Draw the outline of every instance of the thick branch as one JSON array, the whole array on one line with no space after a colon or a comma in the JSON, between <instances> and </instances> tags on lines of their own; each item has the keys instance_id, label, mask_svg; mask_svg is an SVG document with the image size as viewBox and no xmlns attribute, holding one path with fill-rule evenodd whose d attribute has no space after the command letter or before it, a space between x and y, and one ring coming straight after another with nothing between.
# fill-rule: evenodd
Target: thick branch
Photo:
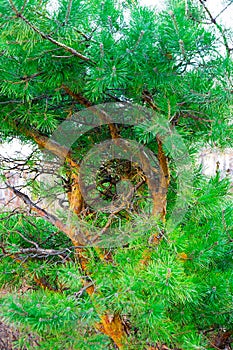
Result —
<instances>
[{"instance_id":1,"label":"thick branch","mask_svg":"<svg viewBox=\"0 0 233 350\"><path fill-rule=\"evenodd\" d=\"M20 126L20 131L22 131L25 135L30 137L41 147L51 152L55 155L62 159L66 160L70 165L78 170L80 166L80 165L73 160L70 149L62 145L48 137L40 134L38 131L32 129L28 129L21 127Z\"/></svg>"},{"instance_id":2,"label":"thick branch","mask_svg":"<svg viewBox=\"0 0 233 350\"><path fill-rule=\"evenodd\" d=\"M20 130L23 134L30 137L41 147L51 152L66 162L70 165L70 170L68 174L70 182L70 190L68 193L68 199L70 204L70 208L72 209L75 214L79 214L83 207L83 200L79 184L79 172L80 166L73 158L70 149L62 145L50 138L46 136L42 135L37 131L32 129L27 129L21 126L20 127L13 123L12 125L16 130Z\"/></svg>"}]
</instances>

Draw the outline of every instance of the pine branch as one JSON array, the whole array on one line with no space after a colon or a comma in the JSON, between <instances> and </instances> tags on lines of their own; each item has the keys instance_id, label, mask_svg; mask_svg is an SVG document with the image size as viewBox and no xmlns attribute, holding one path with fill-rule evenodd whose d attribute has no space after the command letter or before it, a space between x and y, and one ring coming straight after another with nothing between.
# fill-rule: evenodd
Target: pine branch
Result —
<instances>
[{"instance_id":1,"label":"pine branch","mask_svg":"<svg viewBox=\"0 0 233 350\"><path fill-rule=\"evenodd\" d=\"M9 0L9 2L12 8L16 15L18 15L18 11L14 4L12 0Z\"/></svg>"},{"instance_id":2,"label":"pine branch","mask_svg":"<svg viewBox=\"0 0 233 350\"><path fill-rule=\"evenodd\" d=\"M83 55L74 49L52 38L49 34L45 34L45 33L41 31L34 25L25 17L18 11L14 4L12 0L9 0L10 3L13 10L18 18L22 19L33 31L37 33L44 39L49 41L57 46L58 46L69 52L75 56L79 58L84 61L88 62L95 63L95 62L91 60L91 59L84 55Z\"/></svg>"},{"instance_id":3,"label":"pine branch","mask_svg":"<svg viewBox=\"0 0 233 350\"><path fill-rule=\"evenodd\" d=\"M100 44L96 41L97 40L92 39L93 33L97 30L98 26L97 26L92 30L90 35L86 35L86 34L79 30L75 27L72 27L72 29L82 36L85 40L86 41L92 41L92 43Z\"/></svg>"}]
</instances>

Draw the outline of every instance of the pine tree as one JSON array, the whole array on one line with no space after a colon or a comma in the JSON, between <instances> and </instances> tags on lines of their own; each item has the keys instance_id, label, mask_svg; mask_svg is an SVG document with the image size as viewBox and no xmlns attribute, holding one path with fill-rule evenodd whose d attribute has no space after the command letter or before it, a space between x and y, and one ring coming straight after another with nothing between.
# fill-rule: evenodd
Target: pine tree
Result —
<instances>
[{"instance_id":1,"label":"pine tree","mask_svg":"<svg viewBox=\"0 0 233 350\"><path fill-rule=\"evenodd\" d=\"M0 70L1 140L6 143L17 137L31 148L30 156L1 157L1 178L4 185L24 206L3 211L0 216L1 254L1 288L8 291L1 299L1 316L5 322L12 322L23 332L17 343L19 349L31 348L28 331L36 335L40 349L204 349L229 348L233 332L232 305L232 224L233 210L229 176L222 177L217 167L216 174L208 180L196 163L200 150L208 146L223 148L233 146L232 116L232 33L221 24L218 16L213 16L204 0L171 0L166 2L166 8L160 12L141 6L135 1L100 1L60 0L56 8L48 1L1 0ZM82 193L83 160L89 152L109 139L117 148L125 139L124 150L135 152L131 162L123 157L108 159L104 147L102 154L92 153L98 168L93 179L88 164L87 193ZM97 198L114 208L109 212L93 209L87 199L93 200L91 179L96 185ZM117 235L114 244L95 244L95 233L101 231L104 238L109 230ZM11 172L17 172L24 180L20 187L11 183ZM126 113L118 119L111 119L111 105ZM45 173L56 177L51 187L40 179ZM132 126L127 123L131 110L140 112ZM74 140L75 132L87 122L85 133ZM156 156L154 163L140 150L146 149ZM63 129L68 128L70 139L63 139L64 133L59 133L61 124ZM72 215L68 226L64 206L68 206ZM101 124L87 125L93 115ZM116 241L121 236L128 239L117 246ZM50 204L56 200L59 204L52 212ZM192 181L186 189L182 187L187 178ZM183 217L175 209L178 202L182 211ZM150 116L150 120L140 120L141 115ZM159 170L159 179L152 176ZM225 10L233 4L228 0ZM85 243L90 235L92 244Z\"/></svg>"}]
</instances>

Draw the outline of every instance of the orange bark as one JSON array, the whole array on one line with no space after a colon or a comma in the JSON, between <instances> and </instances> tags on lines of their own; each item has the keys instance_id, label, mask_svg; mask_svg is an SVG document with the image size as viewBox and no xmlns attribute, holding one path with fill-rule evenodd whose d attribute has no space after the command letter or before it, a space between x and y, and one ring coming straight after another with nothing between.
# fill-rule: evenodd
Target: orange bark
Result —
<instances>
[{"instance_id":1,"label":"orange bark","mask_svg":"<svg viewBox=\"0 0 233 350\"><path fill-rule=\"evenodd\" d=\"M68 198L71 210L76 214L80 214L83 208L83 199L79 184L79 176L75 168L70 175L70 183L71 181L70 189L68 192Z\"/></svg>"},{"instance_id":2,"label":"orange bark","mask_svg":"<svg viewBox=\"0 0 233 350\"><path fill-rule=\"evenodd\" d=\"M127 335L121 318L119 314L112 315L106 314L102 316L101 317L101 323L97 324L96 326L98 330L107 335L112 339L119 349L124 349L127 343L126 338Z\"/></svg>"},{"instance_id":3,"label":"orange bark","mask_svg":"<svg viewBox=\"0 0 233 350\"><path fill-rule=\"evenodd\" d=\"M80 165L73 160L70 150L66 147L61 145L55 141L46 136L42 135L36 131L32 130L24 129L21 126L21 131L27 136L31 137L38 145L40 147L45 149L49 151L60 158L66 160L70 165L71 166L77 169L80 169Z\"/></svg>"},{"instance_id":4,"label":"orange bark","mask_svg":"<svg viewBox=\"0 0 233 350\"><path fill-rule=\"evenodd\" d=\"M103 315L97 311L101 308L95 302L94 298L95 290L93 285L87 287L86 291L89 295L93 302L96 310L100 318L100 322L96 324L96 329L102 333L110 337L119 349L123 349L124 344L126 344L126 339L127 335L125 327L119 314L113 314L106 313ZM87 276L90 275L88 271L88 259L85 254L84 250L81 248L77 248L76 253L79 260L80 264L82 270ZM83 280L84 286L88 284L87 281ZM73 242L74 245L77 242Z\"/></svg>"}]
</instances>

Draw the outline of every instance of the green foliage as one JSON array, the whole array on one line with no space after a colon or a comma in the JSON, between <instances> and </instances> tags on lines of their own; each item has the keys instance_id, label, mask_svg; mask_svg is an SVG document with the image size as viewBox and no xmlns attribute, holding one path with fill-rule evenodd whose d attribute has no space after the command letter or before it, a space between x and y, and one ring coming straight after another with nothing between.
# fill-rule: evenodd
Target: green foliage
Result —
<instances>
[{"instance_id":1,"label":"green foliage","mask_svg":"<svg viewBox=\"0 0 233 350\"><path fill-rule=\"evenodd\" d=\"M2 258L1 269L2 273L1 285L22 290L22 295L9 294L2 301L2 313L5 318L24 327L28 327L41 337L41 348L68 348L79 349L82 343L84 349L107 348L106 338L94 332L90 329L98 320L98 316L94 310L92 303L98 306L98 311L111 310L128 316L136 335L132 342L138 348L142 348L146 342L162 342L185 349L208 348L208 340L203 332L215 325L228 329L233 326L232 311L233 311L232 296L233 291L232 256L232 223L233 214L232 207L227 198L229 184L228 180L220 180L218 174L208 182L201 176L198 183L201 189L196 191L192 204L182 224L157 246L148 246L148 239L153 231L153 227L148 231L141 232L141 236L126 248L118 248L113 251L113 264L102 264L91 257L89 267L97 294L91 302L85 293L80 295L76 293L82 288L81 277L77 263L72 262L64 264L60 259L48 258L44 260L29 258L20 263L9 257ZM56 286L57 290L63 288L62 294L51 291L43 291L31 280L35 272L38 278L46 278L51 286ZM17 247L30 245L12 231L8 238L6 248L16 253ZM58 234L46 240L45 247L67 247L67 241ZM19 220L12 218L7 226L25 230L28 224L26 217ZM42 242L53 230L49 225L43 230L44 222L40 220L41 233L37 233L37 242ZM23 291L24 284L33 285L33 290ZM87 256L93 256L93 252L87 250ZM30 228L31 235L35 236ZM6 226L2 227L6 231ZM148 258L147 262L142 264Z\"/></svg>"},{"instance_id":2,"label":"green foliage","mask_svg":"<svg viewBox=\"0 0 233 350\"><path fill-rule=\"evenodd\" d=\"M82 272L70 239L62 232L42 218L37 218L33 211L23 209L0 213L0 289L7 292L0 299L0 317L9 323L13 322L22 330L22 336L15 345L24 349L28 330L38 336L40 349L115 349L108 337L95 330L95 326L104 312L119 313L130 324L129 349L145 349L148 344L162 343L172 348L193 349L214 349L209 340L208 333L211 329L233 330L232 222L233 218L232 197L229 180L218 173L210 179L204 178L199 168L194 175L192 193L187 212L180 225L168 234L166 225L148 218L147 186L142 187L137 199L138 208L144 211L146 217L140 218L135 214L135 225L128 216L127 210L121 212L121 218L112 225L131 237L125 246L111 249L113 262L103 263L94 248L86 247L85 252L90 273L88 277ZM208 15L198 1L166 0L166 8L160 12L139 5L137 1L100 1L60 0L57 9L51 7L50 1L20 0L8 1L2 0L0 4L0 88L1 124L0 139L8 141L15 136L27 143L35 142L32 135L48 138L61 123L83 108L83 99L88 104L123 101L146 106L152 101L159 120L167 120L181 135L185 145L194 164L200 149L209 145L223 148L233 146L232 99L232 59L226 38L229 33L209 20ZM154 152L158 153L156 122L133 126L117 125L123 138L136 140ZM79 163L91 148L110 137L109 129L105 124L82 135L71 147L71 156ZM167 218L171 216L177 197L179 174L173 161L174 155L165 145L164 151L169 160L171 179L168 195ZM58 183L52 195L70 190L69 168L67 164L60 170ZM39 202L39 193L45 195L49 190L43 183L29 177L25 186L31 188L32 199ZM86 222L103 228L110 217L104 212L95 216L91 211L86 214ZM41 154L38 150L37 157L29 157L25 164L31 172L38 172L38 160ZM101 182L103 175L108 175L106 163L104 171L97 176L99 190L103 192L111 186L111 181ZM96 291L90 299L82 282L92 285ZM163 235L160 245L151 244L151 236ZM115 169L121 167L116 161L111 164L111 175L119 176ZM2 180L6 181L6 166L3 161L0 167ZM226 45L220 47L220 40Z\"/></svg>"}]
</instances>

